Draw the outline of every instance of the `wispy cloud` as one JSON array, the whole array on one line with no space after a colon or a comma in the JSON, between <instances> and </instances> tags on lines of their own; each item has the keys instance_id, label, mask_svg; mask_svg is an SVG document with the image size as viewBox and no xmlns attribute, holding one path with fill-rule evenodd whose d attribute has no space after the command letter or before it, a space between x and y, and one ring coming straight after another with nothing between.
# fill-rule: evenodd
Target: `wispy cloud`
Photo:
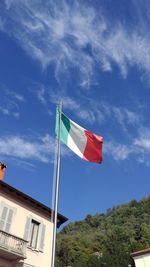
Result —
<instances>
[{"instance_id":1,"label":"wispy cloud","mask_svg":"<svg viewBox=\"0 0 150 267\"><path fill-rule=\"evenodd\" d=\"M10 106L7 105L6 109L4 104L2 104L2 106L0 108L0 112L4 115L8 116L12 116L16 118L19 118L20 117L20 113L16 111L13 111L17 109L15 108L14 110L14 106L12 102L11 104L8 105Z\"/></svg>"},{"instance_id":2,"label":"wispy cloud","mask_svg":"<svg viewBox=\"0 0 150 267\"><path fill-rule=\"evenodd\" d=\"M86 102L88 102L88 111L91 110L93 115L93 120L90 121L92 122L96 122L100 124L107 123L111 118L111 123L113 123L120 126L123 131L127 131L128 127L131 126L136 127L134 128L141 126L144 120L144 118L142 112L143 111L135 112L131 107L129 108L121 106L114 105L107 102L102 101L98 101L90 99L85 98Z\"/></svg>"},{"instance_id":3,"label":"wispy cloud","mask_svg":"<svg viewBox=\"0 0 150 267\"><path fill-rule=\"evenodd\" d=\"M11 97L19 101L20 102L24 102L25 100L24 96L20 94L16 93L12 91L11 93L10 91L10 95L13 96Z\"/></svg>"},{"instance_id":4,"label":"wispy cloud","mask_svg":"<svg viewBox=\"0 0 150 267\"><path fill-rule=\"evenodd\" d=\"M45 1L43 6L43 1L5 1L5 6L1 15L1 30L12 36L16 39L29 55L40 61L44 68L51 63L55 63L55 77L59 80L61 73L69 74L72 68L76 68L79 73L78 81L81 86L89 88L94 79L94 70L96 65L103 71L112 71L114 62L118 66L124 78L127 75L129 66L136 66L139 70L143 70L148 73L150 69L150 37L147 31L146 24L142 24L141 14L135 10L134 16L141 18L139 24L135 27L126 28L120 21L114 21L113 25L109 23L106 16L102 15L100 9L97 10L86 3L86 8L82 2L77 1L71 4L69 1Z\"/></svg>"},{"instance_id":5,"label":"wispy cloud","mask_svg":"<svg viewBox=\"0 0 150 267\"><path fill-rule=\"evenodd\" d=\"M46 134L44 135L46 136L39 137L35 142L35 135L34 138L30 138L18 136L5 136L0 138L0 153L1 157L8 156L6 157L17 158L23 160L35 160L40 161L44 163L52 162L54 161L55 141L50 135ZM63 147L62 148L62 156L67 155L68 155L68 151Z\"/></svg>"},{"instance_id":6,"label":"wispy cloud","mask_svg":"<svg viewBox=\"0 0 150 267\"><path fill-rule=\"evenodd\" d=\"M107 102L101 101L97 101L86 97L82 98L82 102L78 102L75 98L67 96L66 96L62 93L52 93L51 91L50 101L53 103L57 103L59 99L60 100L62 101L63 105L63 111L64 109L66 113L68 111L66 110L73 111L75 115L75 116L90 124L96 123L98 124L102 124L107 123L111 118L111 123L121 126L121 129L126 132L129 126L137 127L141 126L144 121L144 118L141 110L137 105L139 104L135 104L136 108L136 111L138 107L138 112L135 112L135 107L129 108L121 106L114 105ZM133 110L131 109L134 108Z\"/></svg>"},{"instance_id":7,"label":"wispy cloud","mask_svg":"<svg viewBox=\"0 0 150 267\"><path fill-rule=\"evenodd\" d=\"M88 108L87 110L87 106L86 103L84 104L80 102L80 103L78 102L73 98L66 96L61 96L61 100L63 104L63 109L67 111L67 110L72 111L74 112L75 116L91 124L93 124L95 122L96 118L93 110ZM54 103L56 103L58 99L58 95L56 94L55 93L51 99Z\"/></svg>"},{"instance_id":8,"label":"wispy cloud","mask_svg":"<svg viewBox=\"0 0 150 267\"><path fill-rule=\"evenodd\" d=\"M23 95L19 94L12 90L7 88L4 84L0 84L1 95L0 112L4 114L5 115L10 116L14 116L12 117L18 118L20 116L19 107L20 102L25 102L25 99Z\"/></svg>"},{"instance_id":9,"label":"wispy cloud","mask_svg":"<svg viewBox=\"0 0 150 267\"><path fill-rule=\"evenodd\" d=\"M16 135L17 136L5 136L0 138L0 154L1 158L9 157L13 160L17 162L17 160L25 161L27 165L33 164L34 167L34 161L39 161L45 163L54 163L55 139L48 134L43 135L45 136L39 136L35 141L35 136L31 138L32 137L24 137ZM150 165L150 129L141 129L139 132L139 136L131 139L129 143L124 144L114 140L110 141L104 139L103 149L104 157L105 159L105 155L116 161L123 161L131 159L148 166ZM66 147L62 145L62 156L70 156L73 154Z\"/></svg>"},{"instance_id":10,"label":"wispy cloud","mask_svg":"<svg viewBox=\"0 0 150 267\"><path fill-rule=\"evenodd\" d=\"M134 139L134 145L140 148L144 151L150 153L150 129L142 127L142 128L139 129L138 137Z\"/></svg>"},{"instance_id":11,"label":"wispy cloud","mask_svg":"<svg viewBox=\"0 0 150 267\"><path fill-rule=\"evenodd\" d=\"M103 148L104 154L112 158L116 161L121 161L131 159L143 164L147 165L145 166L150 166L150 130L149 128L141 127L138 132L137 136L132 138L128 144L118 143L120 142L114 141L106 141L104 144Z\"/></svg>"},{"instance_id":12,"label":"wispy cloud","mask_svg":"<svg viewBox=\"0 0 150 267\"><path fill-rule=\"evenodd\" d=\"M113 106L109 105L109 111L114 118L122 128L122 129L126 131L128 126L136 126L141 124L143 120L142 116L140 114L133 111L129 109L122 107ZM110 117L110 114L109 115Z\"/></svg>"},{"instance_id":13,"label":"wispy cloud","mask_svg":"<svg viewBox=\"0 0 150 267\"><path fill-rule=\"evenodd\" d=\"M47 105L45 93L45 90L43 86L42 87L36 90L36 93L37 97L43 105Z\"/></svg>"},{"instance_id":14,"label":"wispy cloud","mask_svg":"<svg viewBox=\"0 0 150 267\"><path fill-rule=\"evenodd\" d=\"M1 155L9 156L13 157L17 157L23 159L32 159L39 160L43 162L47 162L48 160L48 154L50 154L50 150L52 153L52 148L54 148L54 144L51 139L47 136L46 136L41 140L38 142L29 141L24 138L22 138L18 136L7 136L9 137L0 138L0 147Z\"/></svg>"},{"instance_id":15,"label":"wispy cloud","mask_svg":"<svg viewBox=\"0 0 150 267\"><path fill-rule=\"evenodd\" d=\"M132 145L129 145L121 144L116 142L112 142L108 141L110 142L106 142L103 147L104 147L104 154L108 155L113 158L113 159L117 161L124 160L128 159L131 154L132 154L133 150L131 146Z\"/></svg>"},{"instance_id":16,"label":"wispy cloud","mask_svg":"<svg viewBox=\"0 0 150 267\"><path fill-rule=\"evenodd\" d=\"M0 112L1 112L5 115L9 115L9 110L7 108L1 107L0 108Z\"/></svg>"},{"instance_id":17,"label":"wispy cloud","mask_svg":"<svg viewBox=\"0 0 150 267\"><path fill-rule=\"evenodd\" d=\"M51 64L55 67L55 77L58 81L67 80L74 71L77 75L76 79L81 87L88 88L95 82L95 69L104 72L112 72L115 65L119 68L124 78L128 75L129 68L133 66L137 67L143 75L149 76L150 66L150 35L147 29L147 22L144 22L143 16L146 12L145 7L143 13L138 8L135 12L136 19L140 18L139 24L135 27L128 27L119 20L113 21L112 25L108 20L104 12L91 6L87 3L85 8L83 1L77 1L73 3L70 1L43 1L30 0L22 1L5 0L0 3L0 30L3 31L16 41L30 56L39 61L44 68ZM122 126L117 129L127 131L133 127L128 144L117 141L111 142L104 140L104 153L111 156L116 160L125 160L132 156L136 156L136 159L142 162L145 157L149 158L150 146L149 137L149 130L137 131L143 124L144 118L140 112L136 113L134 107L121 106L112 104L102 101L98 101L82 97L79 102L73 97L66 96L66 92L53 93L51 88L46 88L42 85L36 84L33 89L37 98L42 105L49 108L49 102L56 103L61 95L65 112L73 111L75 116L88 123L106 124L109 120L113 125ZM51 151L54 147L53 141L47 136L33 141L32 138L26 138L18 136L6 136L0 139L0 152L1 154L22 159L34 159L44 162L48 162L52 155ZM0 112L6 115L12 115L19 118L19 105L24 103L26 100L24 96L0 85L4 96L1 101ZM82 127L86 127L85 122ZM75 92L73 95L78 96Z\"/></svg>"}]
</instances>

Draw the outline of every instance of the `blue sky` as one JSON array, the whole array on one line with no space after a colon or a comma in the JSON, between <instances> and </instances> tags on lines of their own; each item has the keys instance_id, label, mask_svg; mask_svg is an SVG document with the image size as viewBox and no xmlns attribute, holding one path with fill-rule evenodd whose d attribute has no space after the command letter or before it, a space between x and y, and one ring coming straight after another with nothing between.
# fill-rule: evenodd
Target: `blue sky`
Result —
<instances>
[{"instance_id":1,"label":"blue sky","mask_svg":"<svg viewBox=\"0 0 150 267\"><path fill-rule=\"evenodd\" d=\"M61 99L63 103L63 112L81 126L95 133L103 136L103 161L101 165L89 163L79 158L62 145L60 186L59 211L73 221L85 218L87 214L103 213L110 207L128 202L133 199L139 200L149 195L150 182L149 178L150 164L150 123L149 119L150 111L149 101L150 97L150 49L149 12L150 4L148 0L114 0L61 1L39 0L0 0L0 91L1 95L0 108L0 160L6 163L8 168L5 177L6 182L51 207L55 137L55 116L56 102Z\"/></svg>"}]
</instances>

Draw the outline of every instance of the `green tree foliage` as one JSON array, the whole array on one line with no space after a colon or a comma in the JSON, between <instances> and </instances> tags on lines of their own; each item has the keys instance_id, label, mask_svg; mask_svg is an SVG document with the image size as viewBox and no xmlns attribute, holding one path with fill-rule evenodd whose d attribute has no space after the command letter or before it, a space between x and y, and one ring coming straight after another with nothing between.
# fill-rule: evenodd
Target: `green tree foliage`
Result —
<instances>
[{"instance_id":1,"label":"green tree foliage","mask_svg":"<svg viewBox=\"0 0 150 267\"><path fill-rule=\"evenodd\" d=\"M68 224L58 235L57 242L57 258L56 267L68 267L66 266L76 267L126 267L131 264L130 253L137 250L150 247L150 197L147 197L138 202L134 200L127 204L115 207L107 210L106 214L97 214L93 216L89 215L88 214L85 220Z\"/></svg>"}]
</instances>

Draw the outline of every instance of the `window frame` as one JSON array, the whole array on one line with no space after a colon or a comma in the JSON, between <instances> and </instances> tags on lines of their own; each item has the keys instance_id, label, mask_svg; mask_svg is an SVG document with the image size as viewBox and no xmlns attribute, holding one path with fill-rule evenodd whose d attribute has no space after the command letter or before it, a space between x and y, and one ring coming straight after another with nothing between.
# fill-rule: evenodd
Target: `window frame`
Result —
<instances>
[{"instance_id":1,"label":"window frame","mask_svg":"<svg viewBox=\"0 0 150 267\"><path fill-rule=\"evenodd\" d=\"M35 217L31 215L30 215L26 217L26 220L24 232L24 240L25 238L28 242L28 243L27 247L33 251L42 252L43 252L45 244L45 238L46 226L43 221L43 220L38 219ZM36 239L36 245L34 246L32 246L33 232L33 223L34 223L38 225L38 229Z\"/></svg>"},{"instance_id":2,"label":"window frame","mask_svg":"<svg viewBox=\"0 0 150 267\"><path fill-rule=\"evenodd\" d=\"M29 243L29 247L30 247L36 250L38 245L39 230L40 224L40 223L33 219L31 221L31 233ZM37 230L36 228L37 226Z\"/></svg>"}]
</instances>

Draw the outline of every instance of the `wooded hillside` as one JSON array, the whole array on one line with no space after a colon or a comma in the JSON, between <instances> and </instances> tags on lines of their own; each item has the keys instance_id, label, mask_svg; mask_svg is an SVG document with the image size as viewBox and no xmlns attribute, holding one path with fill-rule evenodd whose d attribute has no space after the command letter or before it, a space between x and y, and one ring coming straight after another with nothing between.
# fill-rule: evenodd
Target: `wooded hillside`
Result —
<instances>
[{"instance_id":1,"label":"wooded hillside","mask_svg":"<svg viewBox=\"0 0 150 267\"><path fill-rule=\"evenodd\" d=\"M112 209L107 210L106 214L97 214L93 216L89 215L84 220L68 224L58 235L57 240L57 267L64 267L68 266L77 267L99 267L103 266L110 267L126 267L131 264L130 253L137 250L150 247L150 197L147 197L138 202L134 200L127 204L111 208Z\"/></svg>"}]
</instances>

